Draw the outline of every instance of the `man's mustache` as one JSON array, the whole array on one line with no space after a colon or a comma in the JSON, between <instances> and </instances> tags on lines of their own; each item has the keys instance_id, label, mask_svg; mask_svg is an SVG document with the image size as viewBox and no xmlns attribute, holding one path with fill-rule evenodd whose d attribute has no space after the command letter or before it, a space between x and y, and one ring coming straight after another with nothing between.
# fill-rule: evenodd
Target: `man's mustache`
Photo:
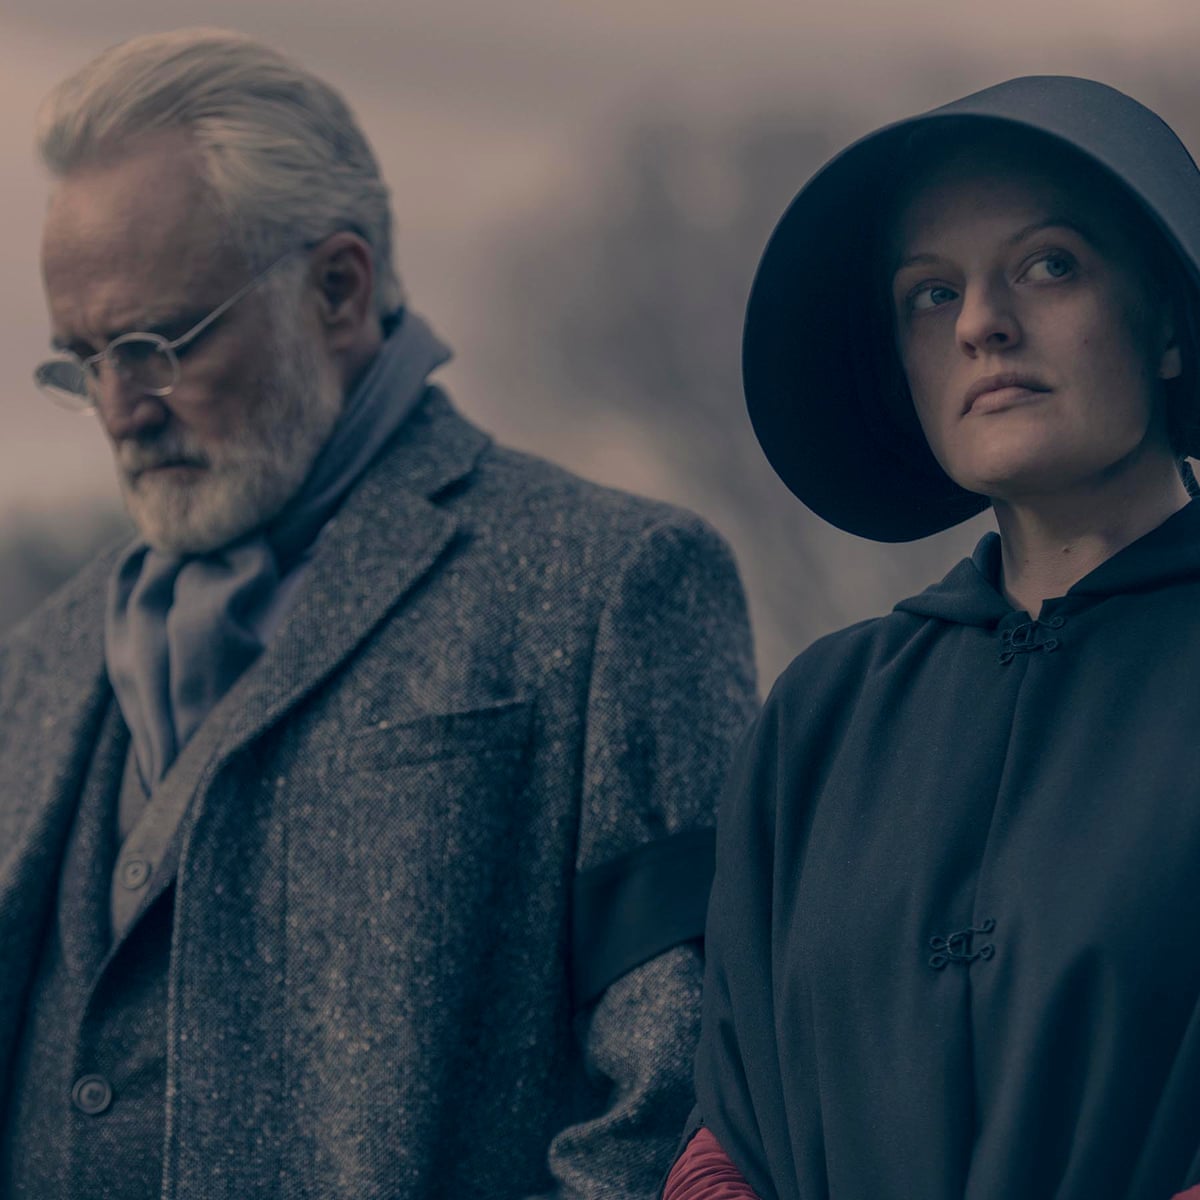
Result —
<instances>
[{"instance_id":1,"label":"man's mustache","mask_svg":"<svg viewBox=\"0 0 1200 1200\"><path fill-rule=\"evenodd\" d=\"M208 456L191 442L190 438L174 433L168 433L149 438L123 441L116 448L115 452L118 465L123 472L132 478L146 471L168 466L183 465L201 467L210 466Z\"/></svg>"}]
</instances>

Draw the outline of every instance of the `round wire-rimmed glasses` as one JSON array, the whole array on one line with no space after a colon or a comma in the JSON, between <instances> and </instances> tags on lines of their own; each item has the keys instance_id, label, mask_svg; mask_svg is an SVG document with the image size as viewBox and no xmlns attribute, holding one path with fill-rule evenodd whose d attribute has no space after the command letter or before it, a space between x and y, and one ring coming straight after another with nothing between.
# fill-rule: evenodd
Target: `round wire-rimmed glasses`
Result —
<instances>
[{"instance_id":1,"label":"round wire-rimmed glasses","mask_svg":"<svg viewBox=\"0 0 1200 1200\"><path fill-rule=\"evenodd\" d=\"M257 287L280 265L293 254L312 247L308 244L287 250L179 337L169 339L155 332L129 332L114 338L103 350L85 358L64 350L39 363L33 373L35 383L41 392L55 403L74 412L87 413L94 411L101 363L106 363L126 387L137 387L143 394L158 397L170 396L180 377L179 355L217 320Z\"/></svg>"}]
</instances>

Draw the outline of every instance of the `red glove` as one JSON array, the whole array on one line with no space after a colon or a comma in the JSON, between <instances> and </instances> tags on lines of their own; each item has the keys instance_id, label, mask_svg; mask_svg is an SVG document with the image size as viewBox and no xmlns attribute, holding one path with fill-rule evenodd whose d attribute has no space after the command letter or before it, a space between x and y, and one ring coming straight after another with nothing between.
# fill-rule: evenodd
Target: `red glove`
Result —
<instances>
[{"instance_id":1,"label":"red glove","mask_svg":"<svg viewBox=\"0 0 1200 1200\"><path fill-rule=\"evenodd\" d=\"M760 1200L724 1151L711 1131L702 1127L691 1139L669 1174L661 1200ZM1188 1193L1188 1200L1200 1200L1200 1188L1193 1190L1197 1196Z\"/></svg>"}]
</instances>

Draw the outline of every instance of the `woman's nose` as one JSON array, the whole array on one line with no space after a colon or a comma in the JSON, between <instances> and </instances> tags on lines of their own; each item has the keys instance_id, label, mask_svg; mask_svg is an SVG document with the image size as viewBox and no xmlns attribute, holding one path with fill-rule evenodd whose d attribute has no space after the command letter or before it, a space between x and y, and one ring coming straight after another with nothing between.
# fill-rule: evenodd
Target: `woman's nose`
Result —
<instances>
[{"instance_id":1,"label":"woman's nose","mask_svg":"<svg viewBox=\"0 0 1200 1200\"><path fill-rule=\"evenodd\" d=\"M1021 339L1021 329L1012 301L1011 292L1000 283L987 282L966 288L956 323L956 335L960 348L972 357L981 353L1006 349L1018 344Z\"/></svg>"}]
</instances>

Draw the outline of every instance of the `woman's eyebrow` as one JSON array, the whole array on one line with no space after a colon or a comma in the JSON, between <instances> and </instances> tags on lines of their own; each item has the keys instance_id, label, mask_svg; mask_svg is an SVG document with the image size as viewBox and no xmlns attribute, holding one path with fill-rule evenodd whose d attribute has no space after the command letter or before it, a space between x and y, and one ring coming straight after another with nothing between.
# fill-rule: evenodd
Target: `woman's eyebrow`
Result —
<instances>
[{"instance_id":1,"label":"woman's eyebrow","mask_svg":"<svg viewBox=\"0 0 1200 1200\"><path fill-rule=\"evenodd\" d=\"M894 275L909 267L923 265L933 265L942 260L939 256L930 252L921 252L905 258L897 264L893 272Z\"/></svg>"},{"instance_id":2,"label":"woman's eyebrow","mask_svg":"<svg viewBox=\"0 0 1200 1200\"><path fill-rule=\"evenodd\" d=\"M1017 244L1036 233L1052 228L1065 229L1093 245L1097 244L1095 237L1084 228L1077 221L1059 216L1054 216L1033 222L1017 231L1007 240L1007 244L1011 246Z\"/></svg>"},{"instance_id":3,"label":"woman's eyebrow","mask_svg":"<svg viewBox=\"0 0 1200 1200\"><path fill-rule=\"evenodd\" d=\"M1012 247L1034 234L1050 228L1066 229L1096 247L1098 240L1076 221L1060 216L1054 216L1034 221L1018 230L1005 240L1004 245ZM942 260L940 256L931 252L919 252L906 257L897 264L893 271L893 277L909 267L935 265Z\"/></svg>"}]
</instances>

